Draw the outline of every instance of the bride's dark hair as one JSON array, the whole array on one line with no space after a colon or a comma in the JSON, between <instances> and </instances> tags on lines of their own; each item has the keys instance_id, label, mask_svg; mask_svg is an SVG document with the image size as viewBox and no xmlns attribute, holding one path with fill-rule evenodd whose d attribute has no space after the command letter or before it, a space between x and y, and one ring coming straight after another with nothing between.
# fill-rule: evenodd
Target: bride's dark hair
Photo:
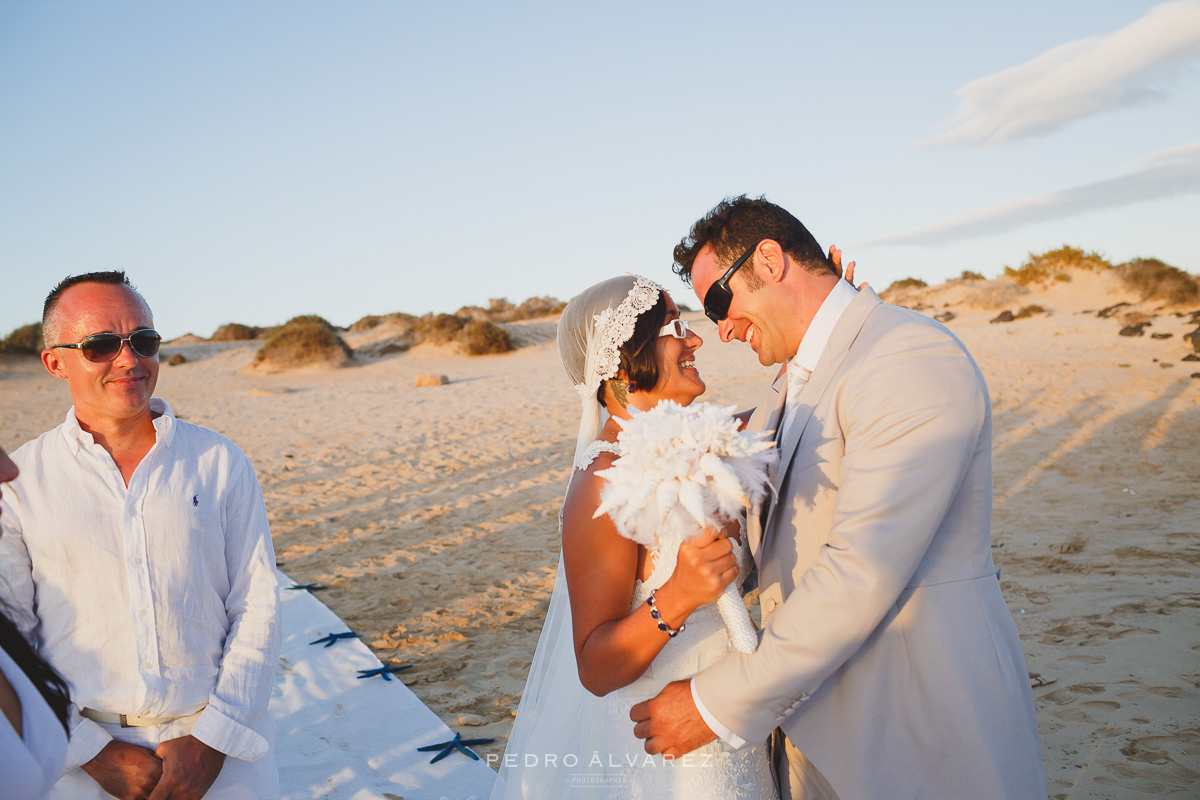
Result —
<instances>
[{"instance_id":1,"label":"bride's dark hair","mask_svg":"<svg viewBox=\"0 0 1200 800\"><path fill-rule=\"evenodd\" d=\"M659 375L655 344L660 331L665 323L668 311L664 293L660 292L656 303L637 317L632 337L619 347L620 358L619 369L624 371L628 378L631 389L638 391L650 391L657 384ZM598 387L597 400L603 405L606 380Z\"/></svg>"},{"instance_id":2,"label":"bride's dark hair","mask_svg":"<svg viewBox=\"0 0 1200 800\"><path fill-rule=\"evenodd\" d=\"M38 690L69 735L68 718L69 694L66 682L45 660L41 658L8 617L4 608L0 605L0 646Z\"/></svg>"}]
</instances>

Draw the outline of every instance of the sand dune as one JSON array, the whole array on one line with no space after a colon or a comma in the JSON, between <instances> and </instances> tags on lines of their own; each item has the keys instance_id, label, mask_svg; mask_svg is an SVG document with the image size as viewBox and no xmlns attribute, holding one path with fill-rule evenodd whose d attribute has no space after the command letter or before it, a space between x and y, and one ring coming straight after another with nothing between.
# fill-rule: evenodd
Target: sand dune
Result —
<instances>
[{"instance_id":1,"label":"sand dune","mask_svg":"<svg viewBox=\"0 0 1200 800\"><path fill-rule=\"evenodd\" d=\"M1200 424L1200 363L1182 359L1193 350L1181 337L1198 325L1154 303L1140 303L1110 275L1076 272L1071 282L1027 293L1004 281L947 284L906 294L899 299L930 314L952 312L948 326L967 343L989 380L995 417L995 506L993 551L1030 664L1042 684L1034 690L1052 797L1193 797L1200 788L1200 502L1196 489ZM451 726L498 739L481 752L502 752L549 597L557 556L556 517L568 473L578 413L576 395L560 372L551 321L506 325L521 348L507 355L468 359L449 347L422 346L345 368L261 375L247 371L254 343L180 344L163 349L186 354L187 364L163 368L158 390L180 416L228 434L253 458L266 494L279 559L293 579L328 585L322 597L382 658L413 661L403 680ZM0 369L0 442L11 448L59 422L69 404L65 389L31 361L14 361ZM772 374L741 344L722 345L703 316L690 316L706 342L697 359L710 388L707 399L749 407ZM1100 319L1094 311L1122 301L1153 319L1142 337L1120 337L1121 316ZM1036 304L1048 310L1027 319L991 324L998 311ZM416 389L420 374L446 374L449 385Z\"/></svg>"}]
</instances>

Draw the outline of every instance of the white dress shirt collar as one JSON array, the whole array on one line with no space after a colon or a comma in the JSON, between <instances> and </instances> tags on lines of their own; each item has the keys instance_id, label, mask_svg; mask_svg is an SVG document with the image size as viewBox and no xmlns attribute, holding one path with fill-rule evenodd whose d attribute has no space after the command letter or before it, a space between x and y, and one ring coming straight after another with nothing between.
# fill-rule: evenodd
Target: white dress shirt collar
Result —
<instances>
[{"instance_id":1,"label":"white dress shirt collar","mask_svg":"<svg viewBox=\"0 0 1200 800\"><path fill-rule=\"evenodd\" d=\"M811 373L815 368L838 321L858 293L856 289L844 280L839 280L820 306L801 342L796 354L789 364L789 371L793 368L802 368Z\"/></svg>"},{"instance_id":2,"label":"white dress shirt collar","mask_svg":"<svg viewBox=\"0 0 1200 800\"><path fill-rule=\"evenodd\" d=\"M153 421L156 432L156 441L169 448L173 442L175 427L175 418L168 404L160 398L154 397L148 402L151 412L158 415ZM73 455L77 455L81 446L94 444L94 437L82 428L75 414L75 409L73 405L67 412L64 422L60 429Z\"/></svg>"}]
</instances>

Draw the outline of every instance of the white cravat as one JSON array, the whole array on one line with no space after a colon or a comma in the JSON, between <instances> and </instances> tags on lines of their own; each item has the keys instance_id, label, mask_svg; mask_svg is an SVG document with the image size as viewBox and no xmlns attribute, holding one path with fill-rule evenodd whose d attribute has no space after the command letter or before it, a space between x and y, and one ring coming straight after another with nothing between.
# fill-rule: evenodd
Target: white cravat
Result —
<instances>
[{"instance_id":1,"label":"white cravat","mask_svg":"<svg viewBox=\"0 0 1200 800\"><path fill-rule=\"evenodd\" d=\"M789 443L787 438L802 392L826 347L836 324L858 293L852 286L844 281L838 281L822 303L804 335L796 353L788 365L787 382L788 386L783 417L781 422L783 433L779 437L782 446Z\"/></svg>"},{"instance_id":2,"label":"white cravat","mask_svg":"<svg viewBox=\"0 0 1200 800\"><path fill-rule=\"evenodd\" d=\"M788 368L787 379L787 387L782 429L782 436L778 437L777 441L782 453L789 453L794 443L793 439L799 432L793 423L794 413L804 389L812 373L797 360L793 359Z\"/></svg>"},{"instance_id":3,"label":"white cravat","mask_svg":"<svg viewBox=\"0 0 1200 800\"><path fill-rule=\"evenodd\" d=\"M797 402L812 373L797 360L793 359L788 368L787 377L787 391L785 399L786 414L790 414L792 409Z\"/></svg>"}]
</instances>

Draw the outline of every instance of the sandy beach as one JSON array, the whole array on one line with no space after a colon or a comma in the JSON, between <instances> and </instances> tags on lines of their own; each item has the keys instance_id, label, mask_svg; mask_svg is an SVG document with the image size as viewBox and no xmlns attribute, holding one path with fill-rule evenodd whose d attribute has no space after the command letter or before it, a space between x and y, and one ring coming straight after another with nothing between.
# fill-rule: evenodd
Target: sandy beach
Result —
<instances>
[{"instance_id":1,"label":"sandy beach","mask_svg":"<svg viewBox=\"0 0 1200 800\"><path fill-rule=\"evenodd\" d=\"M993 553L1032 673L1050 796L1060 798L1195 797L1200 787L1200 461L1200 362L1183 360L1193 349L1181 336L1197 328L1189 309L1139 300L1112 275L1075 271L1071 281L1022 294L1007 281L951 282L898 298L930 314L954 313L947 324L969 347L990 383L995 420ZM497 739L481 753L502 753L551 592L558 550L556 519L569 469L578 416L577 397L559 367L552 319L506 325L521 346L510 354L471 358L448 346L425 345L379 359L356 359L349 367L261 374L251 368L256 342L166 344L158 391L179 417L218 430L243 447L257 468L270 514L278 560L294 580L329 587L319 595L382 659L415 664L401 677L450 727ZM70 404L65 385L48 377L34 359L0 363L0 443L9 450L60 422ZM710 401L752 407L772 375L742 343L722 344L703 315L689 314L706 343L697 356ZM1119 336L1124 314L1137 312L1152 318L1143 336ZM1036 304L1046 311L1013 322L991 323L1000 311ZM447 374L448 385L417 388L422 374ZM381 335L375 331L343 337L353 348ZM1095 313L1120 301L1132 304L1109 318ZM680 301L696 304L686 287L669 287ZM166 366L173 353L183 353L186 364Z\"/></svg>"}]
</instances>

